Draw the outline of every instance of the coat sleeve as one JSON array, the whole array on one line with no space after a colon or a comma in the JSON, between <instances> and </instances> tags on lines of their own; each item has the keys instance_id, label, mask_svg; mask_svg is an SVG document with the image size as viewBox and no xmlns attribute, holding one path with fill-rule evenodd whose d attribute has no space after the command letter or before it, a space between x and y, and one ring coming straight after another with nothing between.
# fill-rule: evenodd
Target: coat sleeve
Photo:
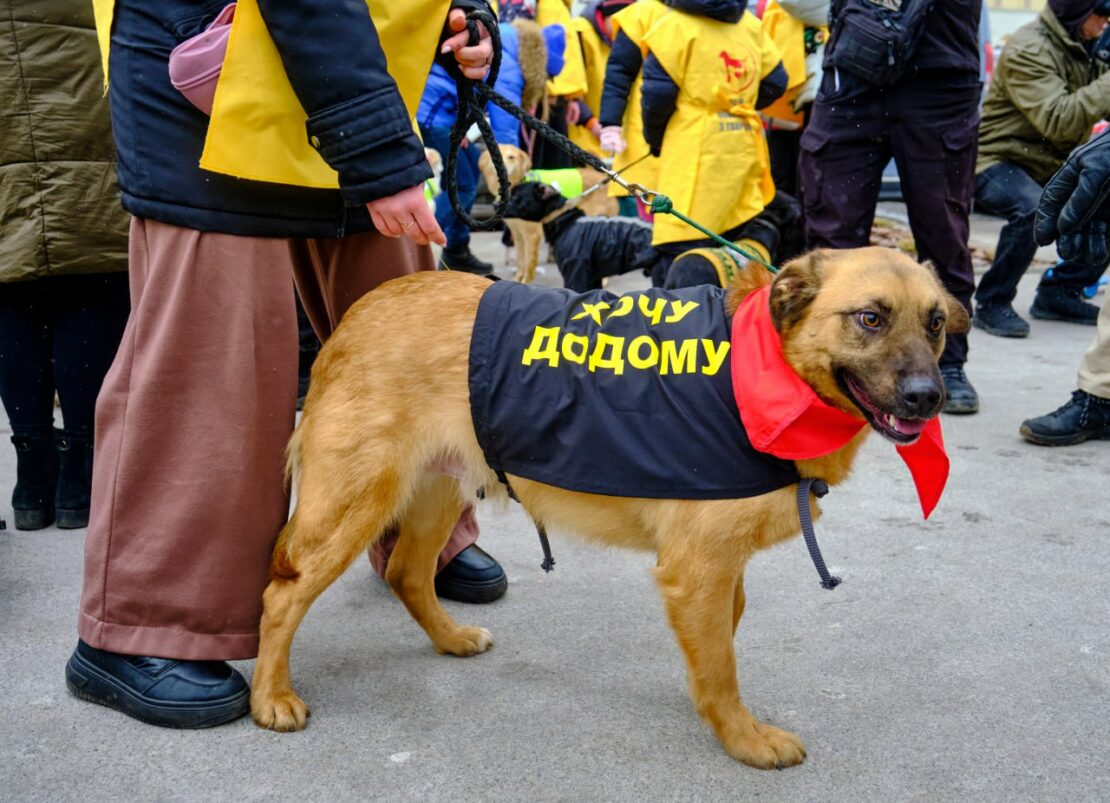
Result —
<instances>
[{"instance_id":1,"label":"coat sleeve","mask_svg":"<svg viewBox=\"0 0 1110 803\"><path fill-rule=\"evenodd\" d=\"M600 107L598 111L599 122L604 126L617 126L622 125L627 104L634 83L641 70L643 58L640 48L621 30L615 39L607 64Z\"/></svg>"},{"instance_id":2,"label":"coat sleeve","mask_svg":"<svg viewBox=\"0 0 1110 803\"><path fill-rule=\"evenodd\" d=\"M755 109L765 108L784 95L790 84L790 78L784 66L781 52L765 26L761 26L760 80L755 103Z\"/></svg>"},{"instance_id":3,"label":"coat sleeve","mask_svg":"<svg viewBox=\"0 0 1110 803\"><path fill-rule=\"evenodd\" d=\"M1071 93L1060 71L1047 61L1039 50L1025 49L1007 54L1004 78L1004 90L1016 108L1020 110L1039 133L1053 146L1065 151L1086 140L1093 125L1105 116L1110 109L1110 71L1088 84Z\"/></svg>"},{"instance_id":4,"label":"coat sleeve","mask_svg":"<svg viewBox=\"0 0 1110 803\"><path fill-rule=\"evenodd\" d=\"M379 38L364 0L258 0L259 9L282 60L288 79L308 115L307 132L313 145L339 176L340 188L347 203L363 204L421 184L433 175L394 79L390 76ZM452 5L470 7L481 0L457 0Z\"/></svg>"},{"instance_id":5,"label":"coat sleeve","mask_svg":"<svg viewBox=\"0 0 1110 803\"><path fill-rule=\"evenodd\" d=\"M663 67L654 54L649 52L643 66L642 111L644 137L651 150L653 155L659 155L667 125L676 108L679 92L679 87Z\"/></svg>"}]
</instances>

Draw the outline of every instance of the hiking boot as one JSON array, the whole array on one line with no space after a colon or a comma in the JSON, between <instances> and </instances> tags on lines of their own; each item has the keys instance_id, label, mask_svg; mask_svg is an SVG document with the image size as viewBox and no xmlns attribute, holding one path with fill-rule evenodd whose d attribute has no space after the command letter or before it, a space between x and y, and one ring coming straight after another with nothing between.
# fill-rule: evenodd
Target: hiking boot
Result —
<instances>
[{"instance_id":1,"label":"hiking boot","mask_svg":"<svg viewBox=\"0 0 1110 803\"><path fill-rule=\"evenodd\" d=\"M56 525L62 529L76 529L88 527L93 457L93 444L91 435L74 433L66 430L58 430L55 439L59 457L59 470L55 501Z\"/></svg>"},{"instance_id":2,"label":"hiking boot","mask_svg":"<svg viewBox=\"0 0 1110 803\"><path fill-rule=\"evenodd\" d=\"M940 366L946 397L942 412L952 414L971 414L979 411L979 399L976 391L967 378L962 364L949 364Z\"/></svg>"},{"instance_id":3,"label":"hiking boot","mask_svg":"<svg viewBox=\"0 0 1110 803\"><path fill-rule=\"evenodd\" d=\"M1110 400L1094 396L1081 390L1075 390L1070 401L1052 413L1024 421L1019 430L1022 437L1034 444L1052 446L1074 445L1092 439L1110 440Z\"/></svg>"},{"instance_id":4,"label":"hiking boot","mask_svg":"<svg viewBox=\"0 0 1110 803\"><path fill-rule=\"evenodd\" d=\"M444 249L441 256L441 260L448 269L482 275L487 275L493 272L492 264L480 260L471 252L468 245L460 246L449 246Z\"/></svg>"},{"instance_id":5,"label":"hiking boot","mask_svg":"<svg viewBox=\"0 0 1110 803\"><path fill-rule=\"evenodd\" d=\"M11 435L11 442L15 445L17 461L16 482L12 495L15 528L21 530L37 530L45 528L54 522L55 516L54 503L58 477L58 454L55 448L52 427L43 430Z\"/></svg>"},{"instance_id":6,"label":"hiking boot","mask_svg":"<svg viewBox=\"0 0 1110 803\"><path fill-rule=\"evenodd\" d=\"M977 305L972 321L973 325L994 336L1013 338L1023 338L1028 336L1030 329L1029 323L1018 315L1010 304L999 304L995 305Z\"/></svg>"},{"instance_id":7,"label":"hiking boot","mask_svg":"<svg viewBox=\"0 0 1110 803\"><path fill-rule=\"evenodd\" d=\"M1081 296L1081 289L1063 285L1042 286L1038 288L1030 313L1034 318L1070 322L1095 326L1100 308L1083 300Z\"/></svg>"}]
</instances>

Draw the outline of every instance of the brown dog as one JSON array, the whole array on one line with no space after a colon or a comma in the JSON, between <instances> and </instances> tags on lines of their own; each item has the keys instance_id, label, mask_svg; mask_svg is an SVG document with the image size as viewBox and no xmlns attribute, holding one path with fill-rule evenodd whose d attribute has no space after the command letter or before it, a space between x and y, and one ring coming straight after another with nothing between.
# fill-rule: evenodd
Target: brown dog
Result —
<instances>
[{"instance_id":1,"label":"brown dog","mask_svg":"<svg viewBox=\"0 0 1110 803\"><path fill-rule=\"evenodd\" d=\"M516 253L516 270L513 278L520 283L531 283L534 279L543 238L542 226L534 221L505 217L505 224L512 234ZM510 186L514 187L523 181L525 176L532 167L531 159L525 151L513 145L503 144L499 146ZM617 200L608 196L604 190L598 190L582 200L579 206L588 216L614 216L618 214ZM496 200L499 195L499 184L489 151L480 156L478 166L488 189ZM605 175L589 167L574 168L581 174L583 191L605 181Z\"/></svg>"},{"instance_id":2,"label":"brown dog","mask_svg":"<svg viewBox=\"0 0 1110 803\"><path fill-rule=\"evenodd\" d=\"M464 505L480 489L504 497L476 436L468 389L468 352L480 300L491 284L482 278L452 273L421 273L390 281L353 305L315 363L305 414L289 446L289 464L296 477L298 504L275 547L261 625L261 640L252 689L252 714L258 725L283 732L303 728L309 709L292 689L288 660L294 634L310 605L383 531L395 526L400 534L385 578L440 653L469 657L493 645L488 630L458 624L441 608L434 591L435 561ZM577 531L605 544L652 550L659 556L655 574L688 668L692 702L730 755L757 768L783 767L801 763L806 753L797 736L756 720L739 699L733 638L745 605L743 570L748 557L800 531L795 484L748 498L711 500L640 498L582 493L510 475L512 486L529 515L549 528ZM927 267L886 248L814 252L788 264L771 284L768 306L787 363L827 402L891 438L938 413L945 399L937 364L946 331L966 331L969 316ZM797 474L837 483L845 479L868 429L864 427L846 446L822 458L796 461ZM733 312L744 296L770 280L765 270L743 270L726 301Z\"/></svg>"}]
</instances>

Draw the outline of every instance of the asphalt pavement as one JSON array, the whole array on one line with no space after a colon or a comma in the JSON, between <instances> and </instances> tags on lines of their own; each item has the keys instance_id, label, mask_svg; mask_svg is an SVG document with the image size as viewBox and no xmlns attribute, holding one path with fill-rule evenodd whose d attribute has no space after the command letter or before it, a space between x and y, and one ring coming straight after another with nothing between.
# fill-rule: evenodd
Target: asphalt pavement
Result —
<instances>
[{"instance_id":1,"label":"asphalt pavement","mask_svg":"<svg viewBox=\"0 0 1110 803\"><path fill-rule=\"evenodd\" d=\"M0 543L0 799L17 801L100 800L464 800L1094 801L1110 799L1110 482L1110 442L1055 449L1027 445L1017 434L1020 421L1064 404L1075 385L1075 367L1094 329L1034 320L1028 340L1002 340L973 329L968 375L982 397L980 414L942 420L953 468L946 494L929 522L922 520L908 472L890 445L874 437L864 448L852 478L826 496L817 532L831 570L845 581L833 592L822 589L800 538L756 556L746 573L748 606L736 640L742 695L755 714L800 735L809 750L805 764L785 771L755 771L729 758L695 714L687 695L683 662L649 572L652 555L596 548L570 538L552 537L557 569L545 576L535 532L519 508L479 507L483 546L503 562L511 581L506 597L485 607L446 603L456 619L492 630L494 649L469 660L440 656L365 561L359 561L312 607L291 655L295 686L314 711L307 730L292 735L261 731L247 719L206 732L160 730L67 695L62 670L75 641L84 531L15 532L9 506L16 461L0 417L0 516L9 522ZM475 249L507 276L496 235L475 235ZM974 234L992 246L996 223L977 218ZM1037 276L1022 281L1017 309L1027 311ZM615 280L617 290L646 286L642 275ZM547 266L537 280L557 284L556 268ZM252 661L236 664L250 678Z\"/></svg>"}]
</instances>

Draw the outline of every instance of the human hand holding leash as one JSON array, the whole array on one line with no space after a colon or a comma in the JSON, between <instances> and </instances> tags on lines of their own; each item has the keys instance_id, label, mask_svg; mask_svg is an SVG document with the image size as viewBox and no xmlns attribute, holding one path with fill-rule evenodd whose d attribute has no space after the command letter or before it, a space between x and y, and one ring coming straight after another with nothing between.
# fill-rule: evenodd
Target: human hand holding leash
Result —
<instances>
[{"instance_id":1,"label":"human hand holding leash","mask_svg":"<svg viewBox=\"0 0 1110 803\"><path fill-rule=\"evenodd\" d=\"M627 144L623 136L622 126L602 126L600 134L600 145L603 151L618 155L624 152L627 148Z\"/></svg>"},{"instance_id":2,"label":"human hand holding leash","mask_svg":"<svg viewBox=\"0 0 1110 803\"><path fill-rule=\"evenodd\" d=\"M493 60L493 47L490 33L482 22L478 21L479 39L477 44L472 46L468 45L469 33L467 29L466 11L461 8L451 8L448 14L445 30L450 35L444 41L440 49L442 56L453 52L462 74L473 81L484 78Z\"/></svg>"},{"instance_id":3,"label":"human hand holding leash","mask_svg":"<svg viewBox=\"0 0 1110 803\"><path fill-rule=\"evenodd\" d=\"M1046 185L1037 210L1035 224L1035 238L1039 245L1046 245L1056 240L1058 253L1064 259L1095 265L1105 264L1110 258L1107 241L1107 225L1110 215L1110 135L1104 134L1074 151L1065 163L1052 177Z\"/></svg>"},{"instance_id":4,"label":"human hand holding leash","mask_svg":"<svg viewBox=\"0 0 1110 803\"><path fill-rule=\"evenodd\" d=\"M445 235L435 219L424 197L423 184L400 191L394 195L366 203L375 228L384 235L390 237L407 237L420 245L428 245L431 241L441 246L447 245Z\"/></svg>"}]
</instances>

